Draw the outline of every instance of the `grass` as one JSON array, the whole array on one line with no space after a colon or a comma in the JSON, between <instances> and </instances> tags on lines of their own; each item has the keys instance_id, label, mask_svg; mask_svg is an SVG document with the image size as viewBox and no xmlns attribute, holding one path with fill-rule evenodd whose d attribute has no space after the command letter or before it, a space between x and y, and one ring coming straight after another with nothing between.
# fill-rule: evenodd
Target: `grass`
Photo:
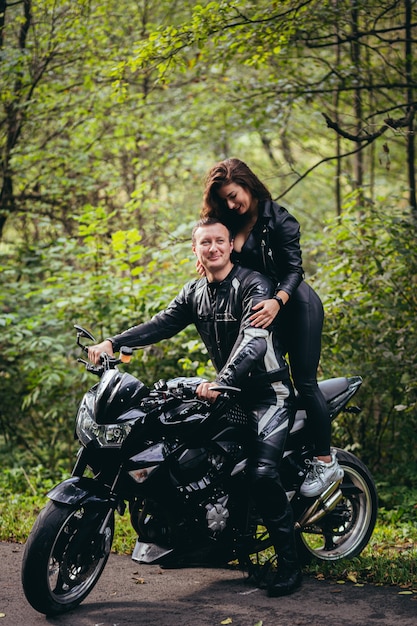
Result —
<instances>
[{"instance_id":1,"label":"grass","mask_svg":"<svg viewBox=\"0 0 417 626\"><path fill-rule=\"evenodd\" d=\"M396 585L405 590L410 590L417 593L417 524L409 522L393 524L384 522L384 511L382 511L370 541L359 557L334 563L313 562L304 570L320 578L330 579L344 582L348 581L359 585L369 583L380 585Z\"/></svg>"},{"instance_id":2,"label":"grass","mask_svg":"<svg viewBox=\"0 0 417 626\"><path fill-rule=\"evenodd\" d=\"M359 585L370 583L378 585L397 585L405 592L417 593L417 505L411 502L416 502L408 489L406 507L403 500L394 504L391 508L381 507L376 527L369 543L361 555L353 559L333 563L313 562L304 568L306 572L319 578L353 583ZM0 541L24 543L39 512L47 501L45 494L53 485L52 480L45 480L40 471L38 475L28 477L23 470L6 470L0 474L0 487L2 495L0 502ZM134 546L136 536L130 524L128 511L123 517L117 516L113 549L115 553L130 554ZM382 495L381 500L389 503L392 500L388 491L386 496Z\"/></svg>"}]
</instances>

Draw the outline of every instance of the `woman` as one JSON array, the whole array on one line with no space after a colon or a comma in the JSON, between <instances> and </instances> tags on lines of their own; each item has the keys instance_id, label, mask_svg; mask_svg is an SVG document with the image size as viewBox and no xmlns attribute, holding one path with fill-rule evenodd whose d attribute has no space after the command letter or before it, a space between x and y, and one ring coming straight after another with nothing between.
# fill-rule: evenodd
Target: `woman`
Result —
<instances>
[{"instance_id":1,"label":"woman","mask_svg":"<svg viewBox=\"0 0 417 626\"><path fill-rule=\"evenodd\" d=\"M330 446L331 426L327 404L317 384L317 370L320 358L322 329L324 314L320 298L303 279L302 256L300 246L300 231L298 222L287 210L273 201L270 192L244 162L234 157L218 163L211 168L206 178L202 217L216 217L228 225L234 235L234 249L232 258L234 262L261 272L270 277L276 285L276 296L256 305L251 320L252 326L265 328L280 314L277 331L280 335L289 359L294 385L303 400L315 446L315 455L311 461L307 461L309 468L300 492L310 498L319 495L334 481L342 478L343 472L338 463L335 452Z\"/></svg>"}]
</instances>

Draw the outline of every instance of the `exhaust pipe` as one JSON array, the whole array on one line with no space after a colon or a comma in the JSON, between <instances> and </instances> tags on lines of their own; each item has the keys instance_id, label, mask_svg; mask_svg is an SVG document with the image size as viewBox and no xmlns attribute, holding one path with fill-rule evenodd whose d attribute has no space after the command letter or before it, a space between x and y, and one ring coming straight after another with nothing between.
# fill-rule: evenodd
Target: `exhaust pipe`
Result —
<instances>
[{"instance_id":1,"label":"exhaust pipe","mask_svg":"<svg viewBox=\"0 0 417 626\"><path fill-rule=\"evenodd\" d=\"M299 520L295 524L295 528L298 530L307 525L315 523L323 517L329 512L332 511L343 498L343 493L339 488L341 480L331 484L326 491L321 494L313 504L307 509Z\"/></svg>"}]
</instances>

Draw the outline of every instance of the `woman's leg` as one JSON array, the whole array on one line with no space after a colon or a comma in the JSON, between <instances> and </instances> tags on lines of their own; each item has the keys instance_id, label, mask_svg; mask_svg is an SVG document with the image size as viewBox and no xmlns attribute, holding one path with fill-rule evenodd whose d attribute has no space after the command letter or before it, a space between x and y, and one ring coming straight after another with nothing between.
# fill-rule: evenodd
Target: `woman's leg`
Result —
<instances>
[{"instance_id":1,"label":"woman's leg","mask_svg":"<svg viewBox=\"0 0 417 626\"><path fill-rule=\"evenodd\" d=\"M327 404L318 386L317 379L317 371L319 363L321 350L321 339L324 316L323 308L320 298L306 283L302 283L291 301L288 311L286 309L285 329L288 357L295 387L303 400L315 446L315 456L330 456L331 424Z\"/></svg>"},{"instance_id":2,"label":"woman's leg","mask_svg":"<svg viewBox=\"0 0 417 626\"><path fill-rule=\"evenodd\" d=\"M307 423L315 448L315 456L301 490L302 495L313 496L320 494L332 481L342 477L343 473L337 462L335 455L331 450L331 423L327 404L318 386L317 379L317 371L319 363L321 350L321 339L324 315L321 300L311 287L306 284L302 283L293 297L282 319L283 332L285 333L286 345L294 384L303 401L307 416Z\"/></svg>"}]
</instances>

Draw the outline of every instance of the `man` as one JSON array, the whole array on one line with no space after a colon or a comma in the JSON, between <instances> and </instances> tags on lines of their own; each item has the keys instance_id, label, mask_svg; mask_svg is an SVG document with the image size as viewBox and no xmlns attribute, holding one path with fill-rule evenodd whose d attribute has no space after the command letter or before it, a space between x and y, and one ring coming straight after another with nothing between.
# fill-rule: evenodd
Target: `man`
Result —
<instances>
[{"instance_id":1,"label":"man","mask_svg":"<svg viewBox=\"0 0 417 626\"><path fill-rule=\"evenodd\" d=\"M268 595L273 596L288 595L301 585L301 573L296 554L292 511L280 480L279 467L289 426L293 419L294 398L286 364L276 334L268 330L251 326L250 318L256 305L273 294L273 283L260 273L232 264L230 256L234 244L228 228L214 218L205 218L194 227L192 238L192 250L205 270L205 277L188 282L168 307L150 320L89 348L88 354L91 361L98 364L102 351L112 354L123 346L138 347L152 344L176 334L188 325L194 323L206 347L217 373L214 383L202 382L197 389L198 398L214 401L219 393L212 388L215 384L244 387L241 402L250 416L254 437L249 470L250 491L271 537L278 559L277 572L268 586Z\"/></svg>"}]
</instances>

